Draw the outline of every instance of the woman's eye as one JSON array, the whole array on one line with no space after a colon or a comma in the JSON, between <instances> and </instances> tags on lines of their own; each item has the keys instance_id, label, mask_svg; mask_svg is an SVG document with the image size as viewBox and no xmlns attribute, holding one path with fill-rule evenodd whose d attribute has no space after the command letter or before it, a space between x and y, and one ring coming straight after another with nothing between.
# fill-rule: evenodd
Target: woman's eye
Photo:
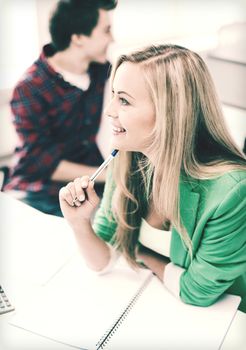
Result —
<instances>
[{"instance_id":1,"label":"woman's eye","mask_svg":"<svg viewBox=\"0 0 246 350\"><path fill-rule=\"evenodd\" d=\"M124 98L120 97L119 99L121 103L121 105L125 106L130 104L129 103L129 102Z\"/></svg>"}]
</instances>

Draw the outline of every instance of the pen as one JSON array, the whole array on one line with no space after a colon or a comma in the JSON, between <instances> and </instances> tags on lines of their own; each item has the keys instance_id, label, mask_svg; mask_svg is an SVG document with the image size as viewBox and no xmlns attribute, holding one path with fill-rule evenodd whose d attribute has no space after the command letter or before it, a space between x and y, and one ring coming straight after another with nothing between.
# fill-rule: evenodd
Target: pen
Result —
<instances>
[{"instance_id":1,"label":"pen","mask_svg":"<svg viewBox=\"0 0 246 350\"><path fill-rule=\"evenodd\" d=\"M94 181L99 175L106 167L116 155L118 152L118 150L113 150L109 156L100 166L96 171L90 178L90 181ZM76 208L76 201L78 201L78 197L76 196L73 200L73 206L75 205ZM85 198L87 198L87 194L85 192Z\"/></svg>"},{"instance_id":2,"label":"pen","mask_svg":"<svg viewBox=\"0 0 246 350\"><path fill-rule=\"evenodd\" d=\"M96 171L90 178L90 181L94 181L99 175L107 166L116 155L118 152L118 150L113 150L109 156L100 166Z\"/></svg>"}]
</instances>

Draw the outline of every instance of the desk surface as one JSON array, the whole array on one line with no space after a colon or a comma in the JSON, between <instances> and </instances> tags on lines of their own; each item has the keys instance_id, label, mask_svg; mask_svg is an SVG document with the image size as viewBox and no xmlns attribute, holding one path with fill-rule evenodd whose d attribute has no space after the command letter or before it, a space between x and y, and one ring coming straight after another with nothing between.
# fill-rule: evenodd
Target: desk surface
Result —
<instances>
[{"instance_id":1,"label":"desk surface","mask_svg":"<svg viewBox=\"0 0 246 350\"><path fill-rule=\"evenodd\" d=\"M43 286L78 253L76 244L71 231L64 219L44 214L0 192L1 233L0 250L0 282L5 289L8 296L17 309L24 303ZM8 323L13 313L9 313L0 316L0 348L4 350L11 349L31 348L68 350L70 347L36 335L16 327L12 326ZM244 349L246 344L246 337L244 333L246 322L246 315L238 310L221 349L226 350L232 349L239 350Z\"/></svg>"},{"instance_id":2,"label":"desk surface","mask_svg":"<svg viewBox=\"0 0 246 350\"><path fill-rule=\"evenodd\" d=\"M77 254L77 247L71 231L69 227L63 218L53 216L44 214L5 194L0 191L0 211L1 215L0 232L0 282L3 286L10 300L17 310L19 306L28 301L42 286L46 285L53 276ZM29 348L50 349L71 349L71 347L65 346L35 335L26 331L10 325L8 323L13 313L8 313L0 316L0 348L4 350L11 349Z\"/></svg>"}]
</instances>

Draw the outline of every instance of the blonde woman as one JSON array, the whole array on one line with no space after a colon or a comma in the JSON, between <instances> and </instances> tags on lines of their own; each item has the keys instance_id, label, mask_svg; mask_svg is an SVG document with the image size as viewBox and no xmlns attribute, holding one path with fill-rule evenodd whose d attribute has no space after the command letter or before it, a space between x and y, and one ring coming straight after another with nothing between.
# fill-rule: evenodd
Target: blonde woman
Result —
<instances>
[{"instance_id":1,"label":"blonde woman","mask_svg":"<svg viewBox=\"0 0 246 350\"><path fill-rule=\"evenodd\" d=\"M205 64L199 55L185 48L173 45L150 46L143 50L119 58L112 72L112 98L106 112L112 125L112 148L118 149L119 153L114 161L113 169L108 171L108 178L103 198L92 227L91 218L99 203L99 199L88 176L76 179L60 190L60 203L63 214L73 229L81 251L89 267L104 273L110 271L117 256L121 251L132 265L137 265L139 260L148 268L152 270L172 293L186 303L203 306L207 306L215 302L224 292L239 295L243 298L239 308L246 312L246 164L245 157L235 145L227 131L211 77Z\"/></svg>"}]
</instances>

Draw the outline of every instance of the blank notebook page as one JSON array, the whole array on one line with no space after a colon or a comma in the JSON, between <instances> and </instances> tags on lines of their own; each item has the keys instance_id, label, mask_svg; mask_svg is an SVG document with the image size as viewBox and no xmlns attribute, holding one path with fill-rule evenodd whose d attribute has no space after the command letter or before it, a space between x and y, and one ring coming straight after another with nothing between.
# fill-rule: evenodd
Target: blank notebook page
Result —
<instances>
[{"instance_id":1,"label":"blank notebook page","mask_svg":"<svg viewBox=\"0 0 246 350\"><path fill-rule=\"evenodd\" d=\"M114 269L111 273L100 276L94 273L85 266L83 260L77 256L44 287L40 291L33 300L28 303L21 311L19 308L10 323L14 325L38 334L66 344L85 349L93 349L102 336L112 325L126 306L129 300L135 293L144 280L149 276L150 272L142 269L137 272L129 268L125 261L119 259Z\"/></svg>"},{"instance_id":2,"label":"blank notebook page","mask_svg":"<svg viewBox=\"0 0 246 350\"><path fill-rule=\"evenodd\" d=\"M211 350L219 349L228 330L240 302L240 298L236 296L226 295L215 304L208 307L198 307L189 305L179 301L169 293L156 277L154 277L123 322L109 340L105 348L113 350L123 349L154 349L183 350L187 349L192 350Z\"/></svg>"}]
</instances>

